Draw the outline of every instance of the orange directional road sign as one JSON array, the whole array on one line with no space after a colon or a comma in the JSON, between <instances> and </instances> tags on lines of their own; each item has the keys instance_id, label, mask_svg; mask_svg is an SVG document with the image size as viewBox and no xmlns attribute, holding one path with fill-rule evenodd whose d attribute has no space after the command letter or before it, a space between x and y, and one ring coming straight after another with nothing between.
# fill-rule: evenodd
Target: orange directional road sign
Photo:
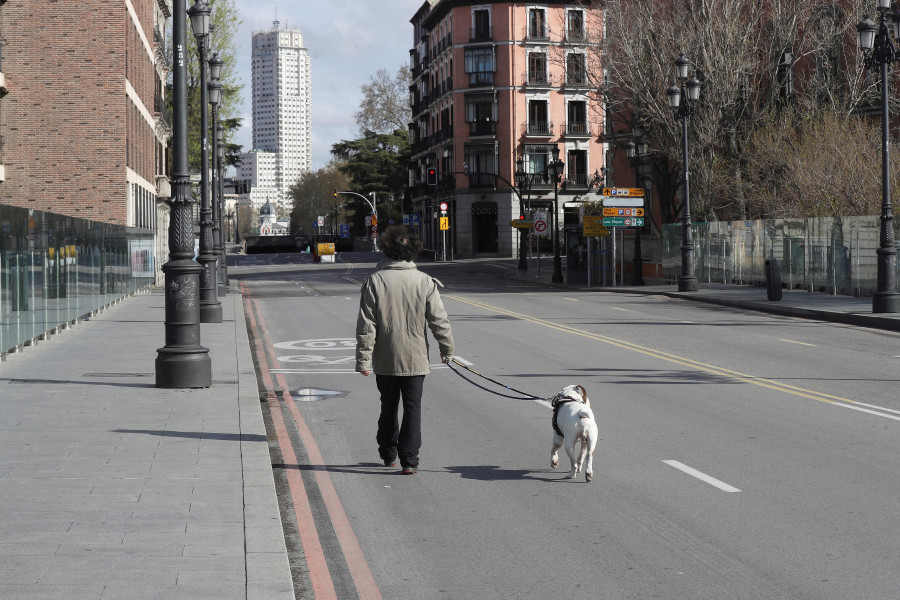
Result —
<instances>
[{"instance_id":1,"label":"orange directional road sign","mask_svg":"<svg viewBox=\"0 0 900 600\"><path fill-rule=\"evenodd\" d=\"M613 197L644 197L644 188L603 188L603 195Z\"/></svg>"},{"instance_id":2,"label":"orange directional road sign","mask_svg":"<svg viewBox=\"0 0 900 600\"><path fill-rule=\"evenodd\" d=\"M603 210L603 217L625 216L642 217L644 216L644 208L634 208L614 207L610 208L606 206Z\"/></svg>"}]
</instances>

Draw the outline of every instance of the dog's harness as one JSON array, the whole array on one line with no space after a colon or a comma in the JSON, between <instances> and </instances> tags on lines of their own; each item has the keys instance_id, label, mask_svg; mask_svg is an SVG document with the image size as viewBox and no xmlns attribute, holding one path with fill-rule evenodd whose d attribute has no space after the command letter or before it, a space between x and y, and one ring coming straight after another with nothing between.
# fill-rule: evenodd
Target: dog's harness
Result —
<instances>
[{"instance_id":1,"label":"dog's harness","mask_svg":"<svg viewBox=\"0 0 900 600\"><path fill-rule=\"evenodd\" d=\"M551 403L553 410L551 423L554 430L559 436L565 436L558 425L558 414L560 409L563 404L574 402L579 402L584 403L584 399L577 399L566 396L558 395L552 398Z\"/></svg>"}]
</instances>

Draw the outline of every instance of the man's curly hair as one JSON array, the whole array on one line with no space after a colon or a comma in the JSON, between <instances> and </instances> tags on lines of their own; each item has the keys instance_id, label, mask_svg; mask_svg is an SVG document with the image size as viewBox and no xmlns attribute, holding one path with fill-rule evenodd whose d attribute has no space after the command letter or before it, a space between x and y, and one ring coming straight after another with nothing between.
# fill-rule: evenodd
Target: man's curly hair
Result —
<instances>
[{"instance_id":1,"label":"man's curly hair","mask_svg":"<svg viewBox=\"0 0 900 600\"><path fill-rule=\"evenodd\" d=\"M383 253L389 258L394 260L409 261L414 261L423 246L417 235L413 234L404 226L397 225L388 227L379 238L379 246Z\"/></svg>"}]
</instances>

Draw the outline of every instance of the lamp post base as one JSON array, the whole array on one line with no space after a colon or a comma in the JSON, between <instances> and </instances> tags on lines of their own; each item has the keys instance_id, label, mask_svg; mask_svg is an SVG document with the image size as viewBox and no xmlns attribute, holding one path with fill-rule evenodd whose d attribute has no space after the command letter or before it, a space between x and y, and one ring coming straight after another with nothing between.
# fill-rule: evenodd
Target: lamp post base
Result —
<instances>
[{"instance_id":1,"label":"lamp post base","mask_svg":"<svg viewBox=\"0 0 900 600\"><path fill-rule=\"evenodd\" d=\"M878 291L873 294L873 313L896 313L900 312L900 293L893 291Z\"/></svg>"},{"instance_id":2,"label":"lamp post base","mask_svg":"<svg viewBox=\"0 0 900 600\"><path fill-rule=\"evenodd\" d=\"M155 362L156 376L156 387L170 389L184 389L207 388L211 387L211 360L208 353L208 349L200 346L189 348L180 348L166 347L158 349L158 355Z\"/></svg>"},{"instance_id":3,"label":"lamp post base","mask_svg":"<svg viewBox=\"0 0 900 600\"><path fill-rule=\"evenodd\" d=\"M197 296L201 269L194 260L172 260L161 267L165 275L165 316L166 346L157 350L158 354L155 364L156 387L175 389L205 388L211 386L211 362L208 349L200 345L200 334L199 311Z\"/></svg>"},{"instance_id":4,"label":"lamp post base","mask_svg":"<svg viewBox=\"0 0 900 600\"><path fill-rule=\"evenodd\" d=\"M689 292L698 291L699 287L698 280L696 277L679 277L678 282L678 292Z\"/></svg>"},{"instance_id":5,"label":"lamp post base","mask_svg":"<svg viewBox=\"0 0 900 600\"><path fill-rule=\"evenodd\" d=\"M200 301L200 323L223 323L223 315L222 306L219 301L213 301L209 302L205 301Z\"/></svg>"}]
</instances>

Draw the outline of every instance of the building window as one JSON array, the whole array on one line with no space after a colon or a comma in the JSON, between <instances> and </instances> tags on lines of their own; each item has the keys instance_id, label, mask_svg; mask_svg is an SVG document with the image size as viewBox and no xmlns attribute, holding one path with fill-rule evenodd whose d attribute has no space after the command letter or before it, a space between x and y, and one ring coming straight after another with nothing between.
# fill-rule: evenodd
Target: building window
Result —
<instances>
[{"instance_id":1,"label":"building window","mask_svg":"<svg viewBox=\"0 0 900 600\"><path fill-rule=\"evenodd\" d=\"M528 84L546 85L548 82L547 55L542 52L530 52L528 56Z\"/></svg>"},{"instance_id":2,"label":"building window","mask_svg":"<svg viewBox=\"0 0 900 600\"><path fill-rule=\"evenodd\" d=\"M548 183L549 179L546 175L546 169L551 157L551 146L543 145L525 145L525 172L532 175L531 180L532 184L544 184Z\"/></svg>"},{"instance_id":3,"label":"building window","mask_svg":"<svg viewBox=\"0 0 900 600\"><path fill-rule=\"evenodd\" d=\"M496 172L495 167L495 153L494 144L466 144L465 148L466 156L466 163L469 175L469 187L493 187L495 178L493 175Z\"/></svg>"},{"instance_id":4,"label":"building window","mask_svg":"<svg viewBox=\"0 0 900 600\"><path fill-rule=\"evenodd\" d=\"M469 74L470 82L470 86L493 85L494 81L494 72L495 68L494 51L493 47L485 47L483 48L467 48L465 51L465 72Z\"/></svg>"},{"instance_id":5,"label":"building window","mask_svg":"<svg viewBox=\"0 0 900 600\"><path fill-rule=\"evenodd\" d=\"M476 95L467 95L465 101L466 117L466 121L470 126L470 135L492 135L496 132L497 108L492 94L478 94Z\"/></svg>"},{"instance_id":6,"label":"building window","mask_svg":"<svg viewBox=\"0 0 900 600\"><path fill-rule=\"evenodd\" d=\"M566 61L566 81L567 85L584 85L586 81L585 54L573 53L567 54Z\"/></svg>"},{"instance_id":7,"label":"building window","mask_svg":"<svg viewBox=\"0 0 900 600\"><path fill-rule=\"evenodd\" d=\"M567 39L573 41L581 41L585 40L585 22L584 11L580 10L569 10L567 13L567 32L566 30Z\"/></svg>"},{"instance_id":8,"label":"building window","mask_svg":"<svg viewBox=\"0 0 900 600\"><path fill-rule=\"evenodd\" d=\"M567 133L575 135L585 135L589 133L587 119L587 103L584 101L569 101L567 108Z\"/></svg>"},{"instance_id":9,"label":"building window","mask_svg":"<svg viewBox=\"0 0 900 600\"><path fill-rule=\"evenodd\" d=\"M488 41L492 39L490 19L490 11L487 9L473 9L473 26L469 41Z\"/></svg>"},{"instance_id":10,"label":"building window","mask_svg":"<svg viewBox=\"0 0 900 600\"><path fill-rule=\"evenodd\" d=\"M528 28L528 38L546 40L548 37L546 22L546 12L544 9L533 8L529 9Z\"/></svg>"},{"instance_id":11,"label":"building window","mask_svg":"<svg viewBox=\"0 0 900 600\"><path fill-rule=\"evenodd\" d=\"M587 186L588 182L587 165L587 152L584 150L569 150L567 154L567 159L566 166L567 174L566 178L567 182L579 187Z\"/></svg>"},{"instance_id":12,"label":"building window","mask_svg":"<svg viewBox=\"0 0 900 600\"><path fill-rule=\"evenodd\" d=\"M529 100L528 105L528 113L527 134L536 135L549 135L551 129L549 121L549 109L547 100Z\"/></svg>"}]
</instances>

